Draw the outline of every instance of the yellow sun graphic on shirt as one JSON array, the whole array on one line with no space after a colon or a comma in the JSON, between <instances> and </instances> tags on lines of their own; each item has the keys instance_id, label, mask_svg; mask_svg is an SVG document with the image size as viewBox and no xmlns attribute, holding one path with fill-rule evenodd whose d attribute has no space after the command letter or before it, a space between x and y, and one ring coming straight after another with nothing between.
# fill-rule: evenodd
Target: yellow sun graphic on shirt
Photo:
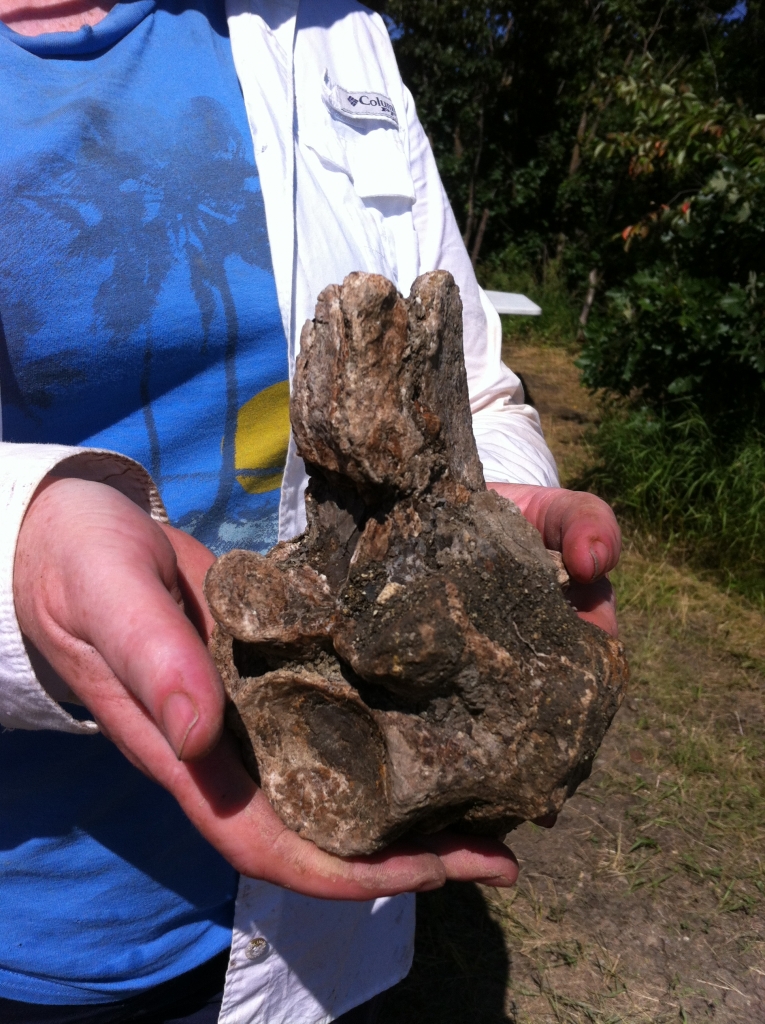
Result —
<instances>
[{"instance_id":1,"label":"yellow sun graphic on shirt","mask_svg":"<svg viewBox=\"0 0 765 1024\"><path fill-rule=\"evenodd\" d=\"M250 494L260 494L279 488L282 482L290 434L289 405L289 383L286 379L259 392L238 410L235 443L235 468L239 484Z\"/></svg>"}]
</instances>

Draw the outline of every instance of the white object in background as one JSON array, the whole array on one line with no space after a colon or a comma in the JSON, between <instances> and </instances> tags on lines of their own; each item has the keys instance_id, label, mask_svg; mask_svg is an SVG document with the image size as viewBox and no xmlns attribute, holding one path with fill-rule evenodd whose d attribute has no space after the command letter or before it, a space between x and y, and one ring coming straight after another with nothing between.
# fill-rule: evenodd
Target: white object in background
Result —
<instances>
[{"instance_id":1,"label":"white object in background","mask_svg":"<svg viewBox=\"0 0 765 1024\"><path fill-rule=\"evenodd\" d=\"M537 316L542 313L541 308L523 294L492 291L487 290L485 293L498 313L503 314L529 315Z\"/></svg>"}]
</instances>

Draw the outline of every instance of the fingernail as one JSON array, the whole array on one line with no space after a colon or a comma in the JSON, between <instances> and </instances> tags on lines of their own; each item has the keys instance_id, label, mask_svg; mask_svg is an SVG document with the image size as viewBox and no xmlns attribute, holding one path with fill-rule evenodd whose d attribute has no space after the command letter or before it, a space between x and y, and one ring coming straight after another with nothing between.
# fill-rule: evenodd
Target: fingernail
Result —
<instances>
[{"instance_id":1,"label":"fingernail","mask_svg":"<svg viewBox=\"0 0 765 1024\"><path fill-rule=\"evenodd\" d=\"M608 551L605 545L599 542L597 542L591 546L590 551L594 569L592 577L592 581L596 579L604 573L608 557Z\"/></svg>"},{"instance_id":2,"label":"fingernail","mask_svg":"<svg viewBox=\"0 0 765 1024\"><path fill-rule=\"evenodd\" d=\"M184 747L189 734L199 718L198 710L188 695L182 692L174 692L167 697L164 703L162 711L162 720L164 732L178 759L182 759Z\"/></svg>"}]
</instances>

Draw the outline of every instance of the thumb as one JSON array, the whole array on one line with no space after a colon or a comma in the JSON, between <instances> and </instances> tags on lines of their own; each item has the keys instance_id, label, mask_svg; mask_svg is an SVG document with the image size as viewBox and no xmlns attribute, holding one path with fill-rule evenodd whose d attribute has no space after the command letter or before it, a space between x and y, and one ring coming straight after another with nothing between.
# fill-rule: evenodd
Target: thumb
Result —
<instances>
[{"instance_id":1,"label":"thumb","mask_svg":"<svg viewBox=\"0 0 765 1024\"><path fill-rule=\"evenodd\" d=\"M179 758L197 758L209 752L218 741L222 728L224 697L221 681L197 630L183 613L174 548L160 527L134 503L111 487L83 480L63 479L52 482L35 498L24 521L17 548L14 584L18 616L23 631L95 716L125 690L142 704Z\"/></svg>"},{"instance_id":2,"label":"thumb","mask_svg":"<svg viewBox=\"0 0 765 1024\"><path fill-rule=\"evenodd\" d=\"M541 533L546 547L561 552L566 569L574 580L581 583L589 583L599 579L615 567L619 560L621 548L621 533L613 511L607 503L591 493L522 484L491 484L486 485L515 503L529 522Z\"/></svg>"},{"instance_id":3,"label":"thumb","mask_svg":"<svg viewBox=\"0 0 765 1024\"><path fill-rule=\"evenodd\" d=\"M549 507L545 523L545 536L560 538L559 543L564 562L572 578L579 583L589 583L601 579L617 565L621 550L621 533L612 509L601 498L582 492L564 491Z\"/></svg>"},{"instance_id":4,"label":"thumb","mask_svg":"<svg viewBox=\"0 0 765 1024\"><path fill-rule=\"evenodd\" d=\"M223 688L216 669L197 631L183 612L175 597L175 588L169 589L150 563L125 567L118 584L105 584L99 596L99 608L89 614L84 638L95 647L113 674L146 709L179 759L189 760L204 756L217 744L222 730L224 703Z\"/></svg>"}]
</instances>

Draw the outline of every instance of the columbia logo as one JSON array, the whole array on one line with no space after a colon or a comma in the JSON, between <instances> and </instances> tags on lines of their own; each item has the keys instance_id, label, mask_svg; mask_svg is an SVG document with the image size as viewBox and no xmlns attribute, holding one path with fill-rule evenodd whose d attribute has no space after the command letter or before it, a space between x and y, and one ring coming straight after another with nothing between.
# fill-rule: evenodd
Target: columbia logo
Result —
<instances>
[{"instance_id":1,"label":"columbia logo","mask_svg":"<svg viewBox=\"0 0 765 1024\"><path fill-rule=\"evenodd\" d=\"M398 127L398 120L394 106L388 97L378 93L360 91L352 92L338 86L333 86L325 97L325 101L331 109L337 113L354 121L361 119L383 120Z\"/></svg>"}]
</instances>

